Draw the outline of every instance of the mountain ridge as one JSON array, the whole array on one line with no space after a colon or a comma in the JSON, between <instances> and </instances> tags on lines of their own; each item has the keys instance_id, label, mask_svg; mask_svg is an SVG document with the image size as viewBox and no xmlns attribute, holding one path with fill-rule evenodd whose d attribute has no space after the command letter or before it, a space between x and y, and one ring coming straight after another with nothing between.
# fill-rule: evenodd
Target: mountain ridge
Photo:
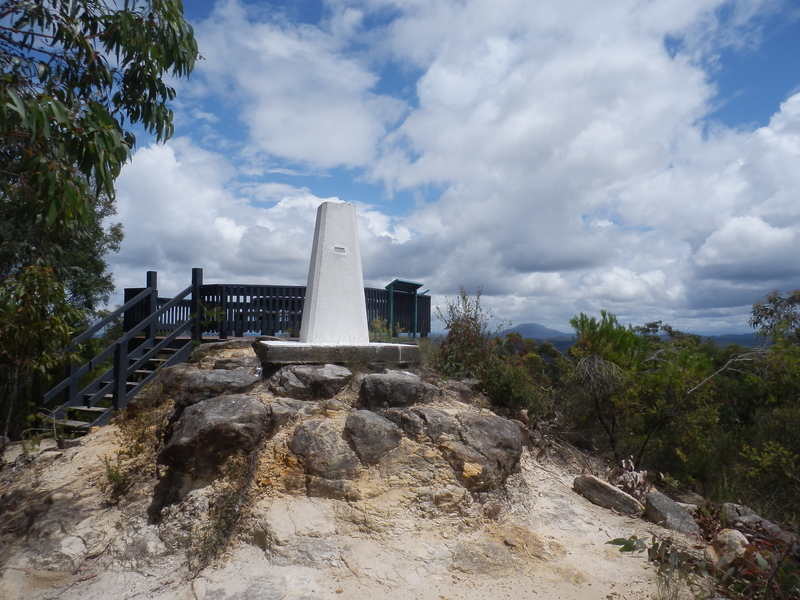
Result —
<instances>
[{"instance_id":1,"label":"mountain ridge","mask_svg":"<svg viewBox=\"0 0 800 600\"><path fill-rule=\"evenodd\" d=\"M525 338L533 339L537 341L549 341L563 353L574 341L574 334L564 332L535 323L524 323L499 332L500 337L512 333L519 333ZM728 334L708 335L698 334L705 340L709 340L722 347L733 343L748 347L760 345L759 335L755 333L746 333L742 334Z\"/></svg>"}]
</instances>

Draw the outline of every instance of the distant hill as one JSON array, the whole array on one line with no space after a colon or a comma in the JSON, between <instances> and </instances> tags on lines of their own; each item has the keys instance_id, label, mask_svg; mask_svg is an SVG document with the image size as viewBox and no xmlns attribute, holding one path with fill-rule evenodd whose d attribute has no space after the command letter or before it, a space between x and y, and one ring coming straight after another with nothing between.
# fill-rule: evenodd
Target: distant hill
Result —
<instances>
[{"instance_id":1,"label":"distant hill","mask_svg":"<svg viewBox=\"0 0 800 600\"><path fill-rule=\"evenodd\" d=\"M523 338L529 338L539 342L546 340L553 344L561 353L565 353L574 342L572 334L553 329L534 323L525 323L500 332L500 336L504 336L508 333L520 333Z\"/></svg>"},{"instance_id":2,"label":"distant hill","mask_svg":"<svg viewBox=\"0 0 800 600\"><path fill-rule=\"evenodd\" d=\"M525 338L530 338L535 340L571 338L572 334L566 333L537 324L533 323L525 323L500 332L502 336L508 333L520 333Z\"/></svg>"},{"instance_id":3,"label":"distant hill","mask_svg":"<svg viewBox=\"0 0 800 600\"><path fill-rule=\"evenodd\" d=\"M762 340L759 340L757 334L753 333L749 333L747 334L728 334L708 336L703 336L704 339L710 340L722 347L726 346L729 344L734 343L746 347L751 347L761 345Z\"/></svg>"},{"instance_id":4,"label":"distant hill","mask_svg":"<svg viewBox=\"0 0 800 600\"><path fill-rule=\"evenodd\" d=\"M508 333L520 333L523 338L529 338L540 342L546 340L552 343L557 349L563 353L574 343L574 335L533 323L525 323L500 332L499 336L504 336ZM745 347L752 347L761 344L754 332L746 334L730 334L703 336L702 337L709 340L722 347L732 343L738 344Z\"/></svg>"}]
</instances>

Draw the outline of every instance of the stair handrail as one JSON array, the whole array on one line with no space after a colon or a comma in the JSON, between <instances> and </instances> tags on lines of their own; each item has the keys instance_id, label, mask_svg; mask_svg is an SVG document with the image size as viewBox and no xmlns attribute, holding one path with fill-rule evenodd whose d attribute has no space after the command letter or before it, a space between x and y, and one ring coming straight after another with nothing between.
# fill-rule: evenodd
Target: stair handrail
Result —
<instances>
[{"instance_id":1,"label":"stair handrail","mask_svg":"<svg viewBox=\"0 0 800 600\"><path fill-rule=\"evenodd\" d=\"M194 290L195 286L190 285L159 309L149 315L92 358L76 369L42 396L42 402L46 404L66 389L69 385L113 356L119 344L124 343L126 344L146 327L153 324L167 311L183 300ZM127 310L129 310L156 291L153 287L145 289L90 329L84 332L72 340L69 347L73 347L89 338ZM192 317L186 321L192 321Z\"/></svg>"},{"instance_id":2,"label":"stair handrail","mask_svg":"<svg viewBox=\"0 0 800 600\"><path fill-rule=\"evenodd\" d=\"M78 367L74 368L71 373L42 396L42 402L47 405L56 395L64 391L71 383L97 367L113 355L116 341ZM143 291L94 325L71 340L66 349L74 349L80 344L91 338L103 328L121 316L125 311L129 310L156 291L151 288L145 288Z\"/></svg>"},{"instance_id":3,"label":"stair handrail","mask_svg":"<svg viewBox=\"0 0 800 600\"><path fill-rule=\"evenodd\" d=\"M129 310L149 296L149 295L155 291L151 288L144 288L144 290L120 307L71 340L69 347L73 347L89 339L99 332L105 327L121 316L125 312Z\"/></svg>"}]
</instances>

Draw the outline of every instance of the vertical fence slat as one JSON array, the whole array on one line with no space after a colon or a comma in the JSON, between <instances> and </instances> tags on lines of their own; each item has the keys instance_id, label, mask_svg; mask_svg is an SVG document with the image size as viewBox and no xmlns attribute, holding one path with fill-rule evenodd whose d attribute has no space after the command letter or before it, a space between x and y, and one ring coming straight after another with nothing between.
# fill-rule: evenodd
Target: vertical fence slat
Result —
<instances>
[{"instance_id":1,"label":"vertical fence slat","mask_svg":"<svg viewBox=\"0 0 800 600\"><path fill-rule=\"evenodd\" d=\"M170 309L159 321L158 330L173 331L177 325L191 319L192 323L191 335L194 340L201 340L204 333L218 334L219 339L226 339L231 333L238 337L250 333L258 333L262 335L276 335L278 331L297 333L301 327L302 315L306 286L243 285L237 284L204 284L202 269L192 269L193 296ZM377 318L385 319L390 327L399 326L402 332L410 333L413 329L415 307L417 312L417 334L426 338L430 331L431 315L430 296L406 294L394 294L390 300L388 289L364 288L368 320L370 324ZM126 323L135 316L142 320L151 308L145 304L125 316ZM394 323L388 323L390 304L394 304ZM132 297L137 290L125 289L125 297ZM171 299L157 299L158 306L162 306ZM152 304L152 296L146 301ZM157 283L149 279L148 283Z\"/></svg>"}]
</instances>

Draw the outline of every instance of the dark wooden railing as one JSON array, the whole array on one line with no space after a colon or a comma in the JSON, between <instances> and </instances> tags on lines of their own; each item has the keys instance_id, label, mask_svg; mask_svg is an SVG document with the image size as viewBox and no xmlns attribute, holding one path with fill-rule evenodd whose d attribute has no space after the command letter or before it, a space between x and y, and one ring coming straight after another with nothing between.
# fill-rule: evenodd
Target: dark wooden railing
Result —
<instances>
[{"instance_id":1,"label":"dark wooden railing","mask_svg":"<svg viewBox=\"0 0 800 600\"><path fill-rule=\"evenodd\" d=\"M229 336L241 337L247 333L274 336L280 333L296 336L300 331L306 287L240 284L205 284L200 286L199 310L193 310L188 299L175 305L160 320L157 327L161 332L171 331L177 323L200 313L198 325L204 337L213 336L224 340ZM394 321L402 332L425 337L430 333L431 300L429 296L394 292ZM365 288L365 294L368 322L381 318L388 321L389 315L388 290L376 288ZM151 310L144 302L125 313L124 326L126 330ZM125 290L125 301L141 293L142 288L130 288ZM413 303L415 297L418 304L418 330L414 332L414 318ZM163 307L171 299L157 298L157 307Z\"/></svg>"},{"instance_id":2,"label":"dark wooden railing","mask_svg":"<svg viewBox=\"0 0 800 600\"><path fill-rule=\"evenodd\" d=\"M121 410L154 378L157 368L185 361L190 355L193 343L210 337L225 339L230 335L241 337L248 333L274 336L279 333L299 334L306 286L288 286L223 284L203 284L203 270L195 267L190 286L172 298L158 297L157 272L147 272L147 288L124 289L124 305L72 340L70 347L77 348L84 342L101 334L103 330L122 318L124 334L84 363L68 366L66 377L47 392L42 399L45 406L51 405L61 396L62 404L53 410L53 419L78 429L107 423L113 411ZM394 324L404 332L425 337L430 333L431 302L429 296L394 292ZM378 318L389 320L389 293L386 289L364 288L369 323ZM82 380L103 367L102 372L81 386ZM417 330L414 331L414 299L417 303ZM77 415L85 420L71 419Z\"/></svg>"},{"instance_id":3,"label":"dark wooden railing","mask_svg":"<svg viewBox=\"0 0 800 600\"><path fill-rule=\"evenodd\" d=\"M130 297L122 306L71 341L70 348L74 349L101 332L120 318L125 319L130 311L138 312L142 317L134 324L128 323L124 334L91 358L80 364L69 365L65 378L43 395L42 402L46 407L63 393L63 401L52 413L52 420L75 429L83 429L107 423L113 412L121 410L154 378L158 367L184 362L190 355L194 339L199 340L201 332L197 319L190 316L200 314L196 308L187 318L171 324L170 331L163 335L160 323L164 316L181 303L187 303L190 308L198 305L202 273L202 269L193 269L193 284L159 307L156 272L147 272L148 286ZM78 389L83 378L99 369L103 371Z\"/></svg>"}]
</instances>

